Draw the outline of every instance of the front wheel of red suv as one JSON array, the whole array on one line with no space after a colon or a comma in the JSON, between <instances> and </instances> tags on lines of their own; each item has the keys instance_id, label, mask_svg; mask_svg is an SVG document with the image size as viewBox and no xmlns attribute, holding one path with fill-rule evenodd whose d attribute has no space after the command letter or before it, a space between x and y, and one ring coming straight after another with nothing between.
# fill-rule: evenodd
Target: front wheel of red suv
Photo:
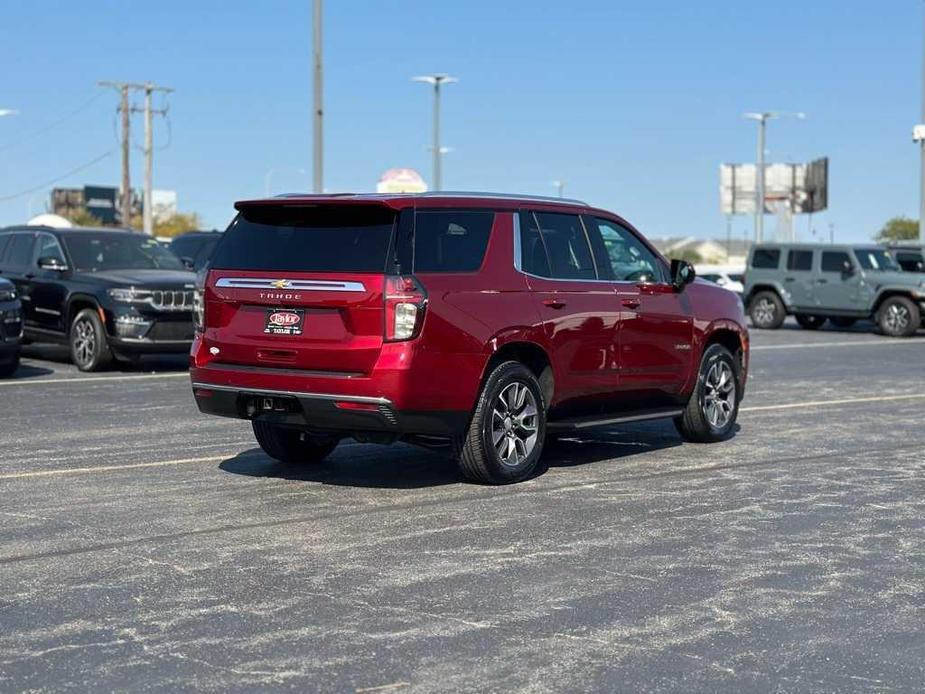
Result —
<instances>
[{"instance_id":1,"label":"front wheel of red suv","mask_svg":"<svg viewBox=\"0 0 925 694\"><path fill-rule=\"evenodd\" d=\"M736 366L732 354L724 347L714 343L707 348L702 359L696 385L682 414L673 421L682 437L689 441L706 443L727 439L733 432L737 418L739 402L739 385Z\"/></svg>"},{"instance_id":2,"label":"front wheel of red suv","mask_svg":"<svg viewBox=\"0 0 925 694\"><path fill-rule=\"evenodd\" d=\"M314 437L305 432L260 421L253 421L252 426L256 440L265 453L278 461L291 464L312 463L320 462L332 452L338 443L338 439Z\"/></svg>"},{"instance_id":3,"label":"front wheel of red suv","mask_svg":"<svg viewBox=\"0 0 925 694\"><path fill-rule=\"evenodd\" d=\"M538 380L530 370L520 363L511 361L499 364L490 373L481 391L463 446L459 460L459 467L464 476L476 482L492 484L507 484L525 479L534 471L541 455L546 431L545 403Z\"/></svg>"}]
</instances>

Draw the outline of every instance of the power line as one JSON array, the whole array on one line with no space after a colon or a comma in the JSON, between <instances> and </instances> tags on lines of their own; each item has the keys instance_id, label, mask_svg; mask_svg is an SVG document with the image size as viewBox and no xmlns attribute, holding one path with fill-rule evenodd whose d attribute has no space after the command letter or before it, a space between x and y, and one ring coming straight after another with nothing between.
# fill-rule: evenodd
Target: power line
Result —
<instances>
[{"instance_id":1,"label":"power line","mask_svg":"<svg viewBox=\"0 0 925 694\"><path fill-rule=\"evenodd\" d=\"M58 182L88 168L111 155L114 151L110 150L87 162L55 178L26 190L6 196L0 197L0 202L4 202L28 195Z\"/></svg>"},{"instance_id":2,"label":"power line","mask_svg":"<svg viewBox=\"0 0 925 694\"><path fill-rule=\"evenodd\" d=\"M88 108L102 96L102 93L97 92L75 109L59 119L48 124L30 133L25 134L16 141L2 145L0 145L0 151L5 151L16 147L22 144L48 132L58 126L76 116Z\"/></svg>"}]
</instances>

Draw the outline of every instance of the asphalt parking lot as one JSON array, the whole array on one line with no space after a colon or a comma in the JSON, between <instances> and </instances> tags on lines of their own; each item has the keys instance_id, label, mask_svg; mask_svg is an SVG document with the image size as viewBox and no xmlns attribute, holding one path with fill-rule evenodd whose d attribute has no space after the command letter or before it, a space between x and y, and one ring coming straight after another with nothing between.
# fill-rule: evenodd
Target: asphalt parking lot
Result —
<instances>
[{"instance_id":1,"label":"asphalt parking lot","mask_svg":"<svg viewBox=\"0 0 925 694\"><path fill-rule=\"evenodd\" d=\"M670 423L637 424L557 442L544 453L548 470L524 484L488 488L462 482L450 461L412 447L344 444L322 466L295 470L269 461L256 446L247 423L198 415L181 359L164 359L98 375L78 374L57 350L31 348L16 379L0 382L0 691L77 689L379 691L902 691L925 687L925 336L896 341L859 330L810 332L792 328L753 333L752 377L735 439L709 446L682 443Z\"/></svg>"}]
</instances>

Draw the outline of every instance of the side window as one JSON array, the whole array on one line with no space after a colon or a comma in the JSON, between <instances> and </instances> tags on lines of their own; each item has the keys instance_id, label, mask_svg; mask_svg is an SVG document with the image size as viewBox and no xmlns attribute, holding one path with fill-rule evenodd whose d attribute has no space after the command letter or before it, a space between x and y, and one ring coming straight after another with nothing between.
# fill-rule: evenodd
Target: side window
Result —
<instances>
[{"instance_id":1,"label":"side window","mask_svg":"<svg viewBox=\"0 0 925 694\"><path fill-rule=\"evenodd\" d=\"M759 249L754 250L752 258L751 267L754 269L778 269L780 261L780 249Z\"/></svg>"},{"instance_id":2,"label":"side window","mask_svg":"<svg viewBox=\"0 0 925 694\"><path fill-rule=\"evenodd\" d=\"M532 212L519 212L520 232L521 269L525 272L537 276L547 278L551 276L550 267L544 243L534 216Z\"/></svg>"},{"instance_id":3,"label":"side window","mask_svg":"<svg viewBox=\"0 0 925 694\"><path fill-rule=\"evenodd\" d=\"M3 262L6 250L9 244L12 234L4 234L0 236L0 263Z\"/></svg>"},{"instance_id":4,"label":"side window","mask_svg":"<svg viewBox=\"0 0 925 694\"><path fill-rule=\"evenodd\" d=\"M812 267L813 252L806 250L790 250L787 257L787 269L794 271L810 271Z\"/></svg>"},{"instance_id":5,"label":"side window","mask_svg":"<svg viewBox=\"0 0 925 694\"><path fill-rule=\"evenodd\" d=\"M486 211L448 210L433 211L425 210L416 212L414 228L414 272L473 272L479 269L483 260L494 219L494 213Z\"/></svg>"},{"instance_id":6,"label":"side window","mask_svg":"<svg viewBox=\"0 0 925 694\"><path fill-rule=\"evenodd\" d=\"M210 238L201 244L193 260L194 269L198 271L207 264L217 243L217 239Z\"/></svg>"},{"instance_id":7,"label":"side window","mask_svg":"<svg viewBox=\"0 0 925 694\"><path fill-rule=\"evenodd\" d=\"M185 237L174 240L170 245L170 249L178 258L192 258L195 254L197 250L197 246L196 239L192 237Z\"/></svg>"},{"instance_id":8,"label":"side window","mask_svg":"<svg viewBox=\"0 0 925 694\"><path fill-rule=\"evenodd\" d=\"M536 213L535 215L546 250L549 261L551 277L559 279L582 279L593 280L597 278L587 237L578 215L551 213Z\"/></svg>"},{"instance_id":9,"label":"side window","mask_svg":"<svg viewBox=\"0 0 925 694\"><path fill-rule=\"evenodd\" d=\"M20 269L24 269L29 267L32 259L33 237L32 233L21 233L19 234L14 234L6 253L5 264L11 268Z\"/></svg>"},{"instance_id":10,"label":"side window","mask_svg":"<svg viewBox=\"0 0 925 694\"><path fill-rule=\"evenodd\" d=\"M37 241L33 258L33 264L37 265L38 261L43 258L54 258L58 260L60 264L65 265L66 263L63 251L57 239L53 236L49 234L41 234L37 237Z\"/></svg>"},{"instance_id":11,"label":"side window","mask_svg":"<svg viewBox=\"0 0 925 694\"><path fill-rule=\"evenodd\" d=\"M835 251L824 251L822 254L821 268L823 272L840 273L853 269L853 265L847 252Z\"/></svg>"},{"instance_id":12,"label":"side window","mask_svg":"<svg viewBox=\"0 0 925 694\"><path fill-rule=\"evenodd\" d=\"M925 268L925 261L923 261L923 257L920 253L912 252L898 252L896 255L896 261L904 271L913 272L922 272ZM2 246L2 241L0 241L0 246Z\"/></svg>"},{"instance_id":13,"label":"side window","mask_svg":"<svg viewBox=\"0 0 925 694\"><path fill-rule=\"evenodd\" d=\"M613 280L620 281L642 283L655 283L664 281L659 260L637 236L627 229L613 221L597 218L589 219L589 232L599 234L606 257L599 259L601 264L607 263L612 272Z\"/></svg>"}]
</instances>

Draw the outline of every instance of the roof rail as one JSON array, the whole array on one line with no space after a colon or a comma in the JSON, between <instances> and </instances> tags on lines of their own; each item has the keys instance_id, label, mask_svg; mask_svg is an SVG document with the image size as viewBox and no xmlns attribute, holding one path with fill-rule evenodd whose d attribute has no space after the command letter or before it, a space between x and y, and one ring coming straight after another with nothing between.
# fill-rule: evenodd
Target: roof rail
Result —
<instances>
[{"instance_id":1,"label":"roof rail","mask_svg":"<svg viewBox=\"0 0 925 694\"><path fill-rule=\"evenodd\" d=\"M514 194L474 191L429 191L420 193L327 193L323 194L309 193L286 193L274 195L278 199L291 199L308 197L331 198L344 198L349 197L382 199L407 197L420 198L482 198L502 200L518 200L540 202L550 204L555 204L589 206L587 202L576 199L524 194Z\"/></svg>"}]
</instances>

